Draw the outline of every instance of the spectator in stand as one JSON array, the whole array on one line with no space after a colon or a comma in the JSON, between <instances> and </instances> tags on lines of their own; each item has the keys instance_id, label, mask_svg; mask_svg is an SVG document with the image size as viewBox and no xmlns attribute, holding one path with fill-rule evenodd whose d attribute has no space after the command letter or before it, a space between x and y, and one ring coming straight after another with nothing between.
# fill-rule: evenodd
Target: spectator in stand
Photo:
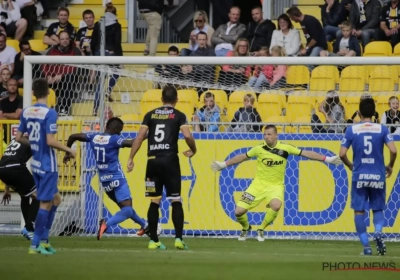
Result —
<instances>
[{"instance_id":1,"label":"spectator in stand","mask_svg":"<svg viewBox=\"0 0 400 280\"><path fill-rule=\"evenodd\" d=\"M347 19L346 18L345 11L341 3L339 3L339 0L325 0L325 5L321 6L321 17L323 26L327 41L331 41L337 38L336 34L340 29L340 24Z\"/></svg>"},{"instance_id":2,"label":"spectator in stand","mask_svg":"<svg viewBox=\"0 0 400 280\"><path fill-rule=\"evenodd\" d=\"M122 30L121 25L118 21L116 16L118 12L111 2L106 4L105 13L105 23L106 27L105 34L105 56L123 56L122 45L121 46L122 36ZM95 56L100 56L100 44L101 40L100 25L96 23L93 33L91 41L91 49ZM113 89L117 82L119 75L117 74L112 74L109 80L108 88L105 94L109 101L109 102L113 102L111 95ZM96 116L98 110L100 99L100 83L99 83L96 90L94 107L93 111L93 115ZM115 68L120 68L120 65L114 65Z\"/></svg>"},{"instance_id":3,"label":"spectator in stand","mask_svg":"<svg viewBox=\"0 0 400 280\"><path fill-rule=\"evenodd\" d=\"M40 55L42 54L38 52L33 50L32 51L29 41L24 40L20 42L19 46L21 51L15 56L14 63L14 67L13 78L18 81L17 82L19 87L23 86L24 64L24 57L27 55L31 55L35 56ZM33 64L33 70L32 76L33 74L33 79L36 79L41 77L41 73L40 66L39 64Z\"/></svg>"},{"instance_id":4,"label":"spectator in stand","mask_svg":"<svg viewBox=\"0 0 400 280\"><path fill-rule=\"evenodd\" d=\"M287 14L283 14L278 17L278 30L274 30L271 41L270 52L273 46L280 46L284 48L287 56L297 56L299 52L301 45L300 33L293 25L288 15Z\"/></svg>"},{"instance_id":5,"label":"spectator in stand","mask_svg":"<svg viewBox=\"0 0 400 280\"><path fill-rule=\"evenodd\" d=\"M304 56L318 56L322 50L327 50L327 43L324 31L321 24L318 19L313 16L307 15L302 14L298 7L294 6L288 9L287 13L291 19L296 22L301 24L303 32L307 41L306 47L300 50L299 55Z\"/></svg>"},{"instance_id":6,"label":"spectator in stand","mask_svg":"<svg viewBox=\"0 0 400 280\"><path fill-rule=\"evenodd\" d=\"M56 109L60 116L68 116L74 95L75 87L80 75L79 71L75 67L68 65L46 64L42 64L42 70L43 74L47 79L53 90L54 88L57 98L57 105ZM82 54L81 50L77 48L74 42L70 37L70 35L67 31L63 31L58 35L60 42L59 44L52 47L48 50L47 55L52 56L81 56Z\"/></svg>"},{"instance_id":7,"label":"spectator in stand","mask_svg":"<svg viewBox=\"0 0 400 280\"><path fill-rule=\"evenodd\" d=\"M12 74L14 70L14 59L16 54L17 54L14 48L6 45L6 35L0 33L0 70L3 68L8 67L11 73Z\"/></svg>"},{"instance_id":8,"label":"spectator in stand","mask_svg":"<svg viewBox=\"0 0 400 280\"><path fill-rule=\"evenodd\" d=\"M267 19L263 19L263 13L261 7L254 7L251 12L253 20L254 21L249 23L247 31L247 38L250 43L250 55L255 56L259 56L259 51L261 47L265 46L270 47L273 32L276 28L275 24L271 20Z\"/></svg>"},{"instance_id":9,"label":"spectator in stand","mask_svg":"<svg viewBox=\"0 0 400 280\"><path fill-rule=\"evenodd\" d=\"M399 32L400 26L400 13L399 0L392 0L383 6L381 13L380 22L380 26L381 30L379 35L381 40L383 40L391 42L393 49L400 41L400 36Z\"/></svg>"},{"instance_id":10,"label":"spectator in stand","mask_svg":"<svg viewBox=\"0 0 400 280\"><path fill-rule=\"evenodd\" d=\"M200 10L204 10L208 14L211 16L209 9L210 7L210 3L212 3L213 15L213 20L212 18L213 26L214 27L218 26L228 21L229 20L228 16L229 10L233 5L234 0L195 0L196 7Z\"/></svg>"},{"instance_id":11,"label":"spectator in stand","mask_svg":"<svg viewBox=\"0 0 400 280\"><path fill-rule=\"evenodd\" d=\"M237 123L236 125L232 125L227 128L227 132L260 132L262 126L254 123L261 123L261 118L256 108L254 108L255 97L251 94L246 94L244 97L244 107L239 108L236 112L231 122L233 123Z\"/></svg>"},{"instance_id":12,"label":"spectator in stand","mask_svg":"<svg viewBox=\"0 0 400 280\"><path fill-rule=\"evenodd\" d=\"M400 127L398 126L391 126L394 125L399 125L400 123L399 98L395 96L393 96L389 98L389 105L390 109L384 112L382 116L381 123L386 125L390 127L389 128L390 132L396 134L400 134Z\"/></svg>"},{"instance_id":13,"label":"spectator in stand","mask_svg":"<svg viewBox=\"0 0 400 280\"><path fill-rule=\"evenodd\" d=\"M215 73L213 65L198 65L194 66L190 65L186 65L181 67L181 72L184 76L189 78L191 80L196 83L205 83L212 84L214 83ZM215 52L213 48L212 48L207 45L208 40L207 33L201 31L196 35L196 39L198 48L189 55L192 56L199 56L206 57L215 56Z\"/></svg>"},{"instance_id":14,"label":"spectator in stand","mask_svg":"<svg viewBox=\"0 0 400 280\"><path fill-rule=\"evenodd\" d=\"M160 77L167 79L175 79L179 76L180 70L180 66L178 65L173 65L169 64L167 65L157 65L155 68L155 72L160 74ZM168 50L168 56L176 57L179 56L179 49L175 46L170 46Z\"/></svg>"},{"instance_id":15,"label":"spectator in stand","mask_svg":"<svg viewBox=\"0 0 400 280\"><path fill-rule=\"evenodd\" d=\"M14 0L16 4L19 8L20 9L21 17L27 21L27 29L25 33L25 37L29 38L33 38L34 27L37 22L36 6L35 5L37 1L33 0Z\"/></svg>"},{"instance_id":16,"label":"spectator in stand","mask_svg":"<svg viewBox=\"0 0 400 280\"><path fill-rule=\"evenodd\" d=\"M212 46L211 39L214 32L214 30L209 24L207 15L204 11L200 10L199 10L195 12L193 20L194 27L195 29L191 32L189 42L189 47L190 48L186 49L187 48L181 49L181 56L186 56L190 55L191 52L196 51L198 47L197 43L196 36L199 32L203 32L207 34L208 42L207 40L207 45L211 47Z\"/></svg>"},{"instance_id":17,"label":"spectator in stand","mask_svg":"<svg viewBox=\"0 0 400 280\"><path fill-rule=\"evenodd\" d=\"M72 40L76 39L75 38L75 27L68 21L69 19L69 11L66 7L62 7L58 9L57 13L58 19L60 21L52 23L48 28L43 40L44 44L51 46L49 47L60 44L59 35L62 32L67 32Z\"/></svg>"},{"instance_id":18,"label":"spectator in stand","mask_svg":"<svg viewBox=\"0 0 400 280\"><path fill-rule=\"evenodd\" d=\"M351 7L349 18L350 23L352 27L352 35L356 36L357 38L361 38L363 48L373 39L379 37L380 26L381 4L379 0L359 0L354 1ZM341 32L339 32L336 40L340 40L341 36Z\"/></svg>"},{"instance_id":19,"label":"spectator in stand","mask_svg":"<svg viewBox=\"0 0 400 280\"><path fill-rule=\"evenodd\" d=\"M8 96L7 85L8 80L11 78L11 74L9 69L7 68L3 68L1 71L1 79L2 81L0 85L0 101L6 97Z\"/></svg>"},{"instance_id":20,"label":"spectator in stand","mask_svg":"<svg viewBox=\"0 0 400 280\"><path fill-rule=\"evenodd\" d=\"M215 99L214 94L210 92L206 92L204 96L204 104L205 104L202 108L198 109L196 113L193 117L193 121L202 124L195 124L194 129L197 132L203 131L210 132L218 132L219 128L217 123L220 122L221 116L220 117L221 111L219 106L215 104Z\"/></svg>"},{"instance_id":21,"label":"spectator in stand","mask_svg":"<svg viewBox=\"0 0 400 280\"><path fill-rule=\"evenodd\" d=\"M5 22L6 26L6 32L8 37L12 37L19 41L21 41L27 29L27 23L26 19L21 18L21 13L19 7L16 3L11 0L0 0L0 21Z\"/></svg>"},{"instance_id":22,"label":"spectator in stand","mask_svg":"<svg viewBox=\"0 0 400 280\"><path fill-rule=\"evenodd\" d=\"M6 29L6 24L3 22L1 22L0 25L0 33L5 34L3 35L7 36Z\"/></svg>"},{"instance_id":23,"label":"spectator in stand","mask_svg":"<svg viewBox=\"0 0 400 280\"><path fill-rule=\"evenodd\" d=\"M325 51L321 51L320 56L326 57L327 56L348 56L346 57L355 56L361 56L361 51L359 43L357 39L354 35L351 34L351 26L349 22L345 21L341 25L342 38L340 40L336 40L333 47L333 52Z\"/></svg>"},{"instance_id":24,"label":"spectator in stand","mask_svg":"<svg viewBox=\"0 0 400 280\"><path fill-rule=\"evenodd\" d=\"M157 47L158 43L158 39L162 25L162 15L164 8L164 0L138 0L138 8L147 23L148 27L146 38L146 47L144 51L144 55L156 56ZM168 0L168 4L171 6L173 4L173 0Z\"/></svg>"},{"instance_id":25,"label":"spectator in stand","mask_svg":"<svg viewBox=\"0 0 400 280\"><path fill-rule=\"evenodd\" d=\"M7 88L8 96L0 101L0 119L17 120L19 120L21 112L22 112L23 104L23 97L18 94L17 81L14 79L9 79L7 83Z\"/></svg>"},{"instance_id":26,"label":"spectator in stand","mask_svg":"<svg viewBox=\"0 0 400 280\"><path fill-rule=\"evenodd\" d=\"M313 126L312 129L314 133L342 133L345 128L342 124L346 123L345 122L345 111L344 107L340 101L339 97L336 91L328 91L325 101L321 103L319 107L319 111L324 115L326 119L326 123L331 124L337 124L335 125L330 125L325 128L322 126ZM321 121L317 115L313 113L311 123L321 123Z\"/></svg>"},{"instance_id":27,"label":"spectator in stand","mask_svg":"<svg viewBox=\"0 0 400 280\"><path fill-rule=\"evenodd\" d=\"M246 31L246 25L239 23L240 15L240 9L235 6L230 9L229 17L230 21L226 24L220 25L214 33L211 40L212 44L215 46L215 52L217 56L225 56L228 52L233 50L233 47L237 42L239 38L243 37Z\"/></svg>"},{"instance_id":28,"label":"spectator in stand","mask_svg":"<svg viewBox=\"0 0 400 280\"><path fill-rule=\"evenodd\" d=\"M253 75L249 80L248 82L248 86L253 87L254 87L257 92L261 91L261 86L267 82L267 77L272 77L273 67L272 65L256 65L254 71L253 70ZM268 47L261 47L259 51L259 56L264 57L270 56L269 55L269 51Z\"/></svg>"},{"instance_id":29,"label":"spectator in stand","mask_svg":"<svg viewBox=\"0 0 400 280\"><path fill-rule=\"evenodd\" d=\"M76 35L76 46L81 49L84 55L92 55L92 51L90 47L91 40L93 32L95 25L95 16L93 11L91 10L85 10L82 16L86 26L79 29Z\"/></svg>"},{"instance_id":30,"label":"spectator in stand","mask_svg":"<svg viewBox=\"0 0 400 280\"><path fill-rule=\"evenodd\" d=\"M219 73L219 77L218 81L221 85L229 87L232 86L240 86L246 84L251 74L251 67L242 65L224 65ZM227 54L228 57L235 56L240 56L244 57L249 56L249 44L248 40L244 38L241 38L237 40L234 51L229 51Z\"/></svg>"},{"instance_id":31,"label":"spectator in stand","mask_svg":"<svg viewBox=\"0 0 400 280\"><path fill-rule=\"evenodd\" d=\"M342 7L343 17L347 20L348 20L352 4L354 3L354 0L343 0L340 2Z\"/></svg>"}]
</instances>

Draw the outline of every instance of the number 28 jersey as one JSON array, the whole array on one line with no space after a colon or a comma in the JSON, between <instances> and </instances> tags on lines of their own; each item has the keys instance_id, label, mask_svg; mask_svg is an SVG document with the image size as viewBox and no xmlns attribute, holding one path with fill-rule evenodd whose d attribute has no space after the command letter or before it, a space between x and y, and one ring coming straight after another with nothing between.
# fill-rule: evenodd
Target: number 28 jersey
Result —
<instances>
[{"instance_id":1,"label":"number 28 jersey","mask_svg":"<svg viewBox=\"0 0 400 280\"><path fill-rule=\"evenodd\" d=\"M359 181L368 180L385 182L386 173L383 150L385 144L393 141L393 136L389 132L386 126L379 124L367 122L363 122L352 126L347 129L341 145L346 148L352 146L353 152L353 174L352 181Z\"/></svg>"},{"instance_id":2,"label":"number 28 jersey","mask_svg":"<svg viewBox=\"0 0 400 280\"><path fill-rule=\"evenodd\" d=\"M183 126L188 124L185 114L170 106L164 106L155 109L147 113L143 119L142 126L148 126L148 156L166 155L178 153L178 141L180 129Z\"/></svg>"},{"instance_id":3,"label":"number 28 jersey","mask_svg":"<svg viewBox=\"0 0 400 280\"><path fill-rule=\"evenodd\" d=\"M46 172L57 172L58 170L55 150L47 144L47 134L57 134L57 114L55 110L50 108L43 104L38 103L34 105L26 108L22 112L20 119L20 124L18 130L23 133L28 133L29 140L32 152L32 159L31 164L32 168L32 172L42 174Z\"/></svg>"},{"instance_id":4,"label":"number 28 jersey","mask_svg":"<svg viewBox=\"0 0 400 280\"><path fill-rule=\"evenodd\" d=\"M121 179L125 178L121 165L119 161L119 150L122 146L124 139L120 136L115 134L113 135L102 133L89 133L85 135L96 160L96 164L101 182L105 182L113 180Z\"/></svg>"}]
</instances>

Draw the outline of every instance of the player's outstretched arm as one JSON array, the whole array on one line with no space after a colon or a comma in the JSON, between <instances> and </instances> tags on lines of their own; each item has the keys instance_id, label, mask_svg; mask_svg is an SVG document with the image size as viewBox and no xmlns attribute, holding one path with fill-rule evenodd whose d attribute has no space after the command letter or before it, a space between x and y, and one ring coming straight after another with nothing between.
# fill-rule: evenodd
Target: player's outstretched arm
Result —
<instances>
[{"instance_id":1,"label":"player's outstretched arm","mask_svg":"<svg viewBox=\"0 0 400 280\"><path fill-rule=\"evenodd\" d=\"M305 157L309 159L315 160L322 161L333 164L338 165L342 163L342 162L338 156L328 157L321 154L317 153L313 151L302 150L301 155L301 156Z\"/></svg>"},{"instance_id":2,"label":"player's outstretched arm","mask_svg":"<svg viewBox=\"0 0 400 280\"><path fill-rule=\"evenodd\" d=\"M250 159L247 155L248 154L241 154L237 155L231 159L228 160L224 162L214 161L212 165L211 164L211 169L215 172L217 172L229 166L242 163L242 162L247 160Z\"/></svg>"},{"instance_id":3,"label":"player's outstretched arm","mask_svg":"<svg viewBox=\"0 0 400 280\"><path fill-rule=\"evenodd\" d=\"M67 147L70 148L71 148L75 141L85 142L89 142L89 140L86 135L85 133L78 133L70 135L70 136L67 141ZM67 152L63 159L63 161L65 164L69 161L71 157L70 153Z\"/></svg>"},{"instance_id":4,"label":"player's outstretched arm","mask_svg":"<svg viewBox=\"0 0 400 280\"><path fill-rule=\"evenodd\" d=\"M56 134L48 134L47 133L46 138L47 145L55 149L69 153L72 158L74 158L76 154L76 152L71 148L61 144L60 142L56 140L55 135Z\"/></svg>"},{"instance_id":5,"label":"player's outstretched arm","mask_svg":"<svg viewBox=\"0 0 400 280\"><path fill-rule=\"evenodd\" d=\"M128 159L127 169L128 173L132 171L134 166L134 164L133 160L135 155L136 155L140 148L144 140L147 136L148 128L147 126L141 126L137 136L133 142L132 145L131 152Z\"/></svg>"},{"instance_id":6,"label":"player's outstretched arm","mask_svg":"<svg viewBox=\"0 0 400 280\"><path fill-rule=\"evenodd\" d=\"M195 140L189 129L190 128L186 125L184 125L180 127L180 128L186 142L190 149L189 151L185 151L184 154L185 156L190 157L194 156L195 153L196 155L197 150L195 142Z\"/></svg>"},{"instance_id":7,"label":"player's outstretched arm","mask_svg":"<svg viewBox=\"0 0 400 280\"><path fill-rule=\"evenodd\" d=\"M387 176L388 177L390 177L392 173L392 170L396 160L397 154L397 150L395 145L393 141L386 143L386 145L388 148L390 152L390 161L388 165L386 166Z\"/></svg>"},{"instance_id":8,"label":"player's outstretched arm","mask_svg":"<svg viewBox=\"0 0 400 280\"><path fill-rule=\"evenodd\" d=\"M348 148L342 146L340 149L339 156L345 166L346 166L351 170L353 169L353 165L351 161L348 158L347 154Z\"/></svg>"}]
</instances>

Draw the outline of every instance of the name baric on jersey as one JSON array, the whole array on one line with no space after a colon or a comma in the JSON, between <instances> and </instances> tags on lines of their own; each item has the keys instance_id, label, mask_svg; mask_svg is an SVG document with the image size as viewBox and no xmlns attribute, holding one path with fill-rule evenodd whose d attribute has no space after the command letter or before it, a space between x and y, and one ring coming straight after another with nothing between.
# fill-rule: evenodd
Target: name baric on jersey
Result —
<instances>
[{"instance_id":1,"label":"name baric on jersey","mask_svg":"<svg viewBox=\"0 0 400 280\"><path fill-rule=\"evenodd\" d=\"M373 158L362 158L361 161L363 164L373 164L375 163L375 159Z\"/></svg>"},{"instance_id":2,"label":"name baric on jersey","mask_svg":"<svg viewBox=\"0 0 400 280\"><path fill-rule=\"evenodd\" d=\"M150 145L150 149L151 151L158 150L166 150L170 149L170 145L168 144L152 144L154 145Z\"/></svg>"}]
</instances>

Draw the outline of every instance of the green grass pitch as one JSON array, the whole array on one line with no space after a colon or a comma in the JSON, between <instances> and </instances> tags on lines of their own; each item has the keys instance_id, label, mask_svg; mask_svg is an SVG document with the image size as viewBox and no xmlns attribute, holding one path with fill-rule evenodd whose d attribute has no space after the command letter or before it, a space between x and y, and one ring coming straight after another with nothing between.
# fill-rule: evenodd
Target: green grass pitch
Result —
<instances>
[{"instance_id":1,"label":"green grass pitch","mask_svg":"<svg viewBox=\"0 0 400 280\"><path fill-rule=\"evenodd\" d=\"M378 256L367 257L357 256L361 251L361 245L356 242L280 240L267 240L262 244L253 239L249 239L245 242L240 242L235 239L187 238L185 240L189 247L189 251L178 251L173 246L173 238L162 238L163 243L169 248L165 251L151 251L147 249L148 238L106 237L99 241L92 237L52 237L52 245L58 250L56 255L47 256L37 255L28 255L29 242L21 237L17 236L1 236L0 241L0 279L33 280L58 279L67 280L94 279L98 280L135 279L179 280L216 279L220 280L229 279L294 279L301 280L320 279L324 280L337 279L358 279L362 280L377 279L400 279L400 243L387 243L388 254L382 257ZM323 270L323 262L338 263L393 263L398 271L334 271Z\"/></svg>"}]
</instances>

